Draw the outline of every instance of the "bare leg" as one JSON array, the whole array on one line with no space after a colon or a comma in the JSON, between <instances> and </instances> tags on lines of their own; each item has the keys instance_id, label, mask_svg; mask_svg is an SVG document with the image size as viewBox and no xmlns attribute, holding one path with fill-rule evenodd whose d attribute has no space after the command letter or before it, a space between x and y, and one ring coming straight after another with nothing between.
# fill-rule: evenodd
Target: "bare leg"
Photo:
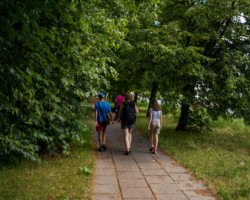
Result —
<instances>
[{"instance_id":1,"label":"bare leg","mask_svg":"<svg viewBox=\"0 0 250 200\"><path fill-rule=\"evenodd\" d=\"M132 130L129 130L129 150L131 148L132 138Z\"/></svg>"},{"instance_id":2,"label":"bare leg","mask_svg":"<svg viewBox=\"0 0 250 200\"><path fill-rule=\"evenodd\" d=\"M150 137L149 135L151 146L152 148L154 146L153 139L153 135L151 131L150 132Z\"/></svg>"},{"instance_id":3,"label":"bare leg","mask_svg":"<svg viewBox=\"0 0 250 200\"><path fill-rule=\"evenodd\" d=\"M157 154L158 140L158 135L160 134L155 134L155 146L154 153Z\"/></svg>"},{"instance_id":4,"label":"bare leg","mask_svg":"<svg viewBox=\"0 0 250 200\"><path fill-rule=\"evenodd\" d=\"M130 145L129 140L129 133L128 129L124 129L124 138L125 146L127 153L129 150L129 143Z\"/></svg>"},{"instance_id":5,"label":"bare leg","mask_svg":"<svg viewBox=\"0 0 250 200\"><path fill-rule=\"evenodd\" d=\"M102 147L102 136L101 132L98 132L98 135L100 147Z\"/></svg>"},{"instance_id":6,"label":"bare leg","mask_svg":"<svg viewBox=\"0 0 250 200\"><path fill-rule=\"evenodd\" d=\"M103 140L102 144L104 144L105 146L106 142L106 131L107 130L103 131Z\"/></svg>"}]
</instances>

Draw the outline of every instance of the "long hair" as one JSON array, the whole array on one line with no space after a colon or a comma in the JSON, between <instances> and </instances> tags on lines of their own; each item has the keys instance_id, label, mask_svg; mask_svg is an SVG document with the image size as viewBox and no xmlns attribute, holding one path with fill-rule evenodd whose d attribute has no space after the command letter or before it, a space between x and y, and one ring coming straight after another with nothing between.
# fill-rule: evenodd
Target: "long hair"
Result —
<instances>
[{"instance_id":1,"label":"long hair","mask_svg":"<svg viewBox=\"0 0 250 200\"><path fill-rule=\"evenodd\" d=\"M153 99L151 103L150 108L152 108L153 111L158 111L162 110L157 100L155 99Z\"/></svg>"},{"instance_id":2,"label":"long hair","mask_svg":"<svg viewBox=\"0 0 250 200\"><path fill-rule=\"evenodd\" d=\"M125 101L132 101L132 97L130 93L125 93L124 97Z\"/></svg>"}]
</instances>

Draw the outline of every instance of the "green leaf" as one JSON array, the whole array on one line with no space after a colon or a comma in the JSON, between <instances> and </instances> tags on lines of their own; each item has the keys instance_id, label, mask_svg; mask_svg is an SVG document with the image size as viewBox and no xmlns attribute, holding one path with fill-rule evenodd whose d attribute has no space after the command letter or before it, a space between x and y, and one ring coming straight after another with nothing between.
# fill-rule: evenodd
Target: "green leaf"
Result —
<instances>
[{"instance_id":1,"label":"green leaf","mask_svg":"<svg viewBox=\"0 0 250 200\"><path fill-rule=\"evenodd\" d=\"M88 174L92 174L93 173L91 169L89 169L85 166L86 167L79 167L80 171L82 171L84 173Z\"/></svg>"}]
</instances>

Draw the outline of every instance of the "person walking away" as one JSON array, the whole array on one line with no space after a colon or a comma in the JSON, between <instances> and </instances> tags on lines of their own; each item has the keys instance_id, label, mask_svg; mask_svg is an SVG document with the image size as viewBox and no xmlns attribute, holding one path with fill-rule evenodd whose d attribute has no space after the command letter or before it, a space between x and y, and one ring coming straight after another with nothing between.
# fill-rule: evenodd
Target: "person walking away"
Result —
<instances>
[{"instance_id":1,"label":"person walking away","mask_svg":"<svg viewBox=\"0 0 250 200\"><path fill-rule=\"evenodd\" d=\"M138 113L138 109L134 101L132 101L132 97L131 94L127 93L125 93L124 101L121 106L119 110L118 117L118 122L122 121L121 122L121 129L123 129L124 135L124 140L126 151L125 155L129 155L131 152L130 148L131 148L132 137L132 133L136 119L136 113Z\"/></svg>"},{"instance_id":2,"label":"person walking away","mask_svg":"<svg viewBox=\"0 0 250 200\"><path fill-rule=\"evenodd\" d=\"M121 95L121 91L119 91L119 95L117 96L116 97L116 101L115 99L116 104L116 108L115 109L116 113L115 120L119 119L118 118L118 113L121 105L123 101L123 96Z\"/></svg>"},{"instance_id":3,"label":"person walking away","mask_svg":"<svg viewBox=\"0 0 250 200\"><path fill-rule=\"evenodd\" d=\"M149 116L148 129L150 133L150 138L151 146L149 150L150 152L151 150L153 154L157 154L158 140L158 136L162 127L162 111L160 106L157 100L155 98L151 103L149 111ZM153 133L154 135L154 144L153 141Z\"/></svg>"},{"instance_id":4,"label":"person walking away","mask_svg":"<svg viewBox=\"0 0 250 200\"><path fill-rule=\"evenodd\" d=\"M95 104L95 121L96 131L98 132L98 136L100 147L98 150L98 151L102 152L102 151L107 149L106 144L106 132L107 124L105 124L104 119L105 116L109 115L113 125L114 122L112 116L110 104L108 102L104 101L104 93L100 93L99 96L100 101L99 102Z\"/></svg>"}]
</instances>

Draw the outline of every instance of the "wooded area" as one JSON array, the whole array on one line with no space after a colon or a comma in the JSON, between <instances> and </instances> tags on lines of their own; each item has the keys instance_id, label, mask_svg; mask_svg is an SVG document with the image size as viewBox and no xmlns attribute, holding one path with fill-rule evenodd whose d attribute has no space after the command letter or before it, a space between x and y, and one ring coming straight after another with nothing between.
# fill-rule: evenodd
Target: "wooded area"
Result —
<instances>
[{"instance_id":1,"label":"wooded area","mask_svg":"<svg viewBox=\"0 0 250 200\"><path fill-rule=\"evenodd\" d=\"M227 118L243 118L246 124L250 125L249 96L250 79L249 60L249 34L250 30L249 11L249 0L225 0L221 1L209 0L148 0L134 1L108 0L70 1L66 0L58 1L30 1L1 0L0 5L0 100L0 157L7 160L16 161L23 157L38 161L41 153L55 154L62 152L67 155L70 141L74 137L80 142L85 142L77 133L79 129L85 129L74 122L80 112L79 107L81 101L102 90L110 96L119 91L133 91L137 94L151 93L151 99L160 96L163 101L163 108L165 113L172 113L178 109L182 110L176 130L185 130L190 127L196 126L201 127L206 126L210 119L214 120L221 116ZM198 105L198 110L192 105Z\"/></svg>"}]
</instances>

